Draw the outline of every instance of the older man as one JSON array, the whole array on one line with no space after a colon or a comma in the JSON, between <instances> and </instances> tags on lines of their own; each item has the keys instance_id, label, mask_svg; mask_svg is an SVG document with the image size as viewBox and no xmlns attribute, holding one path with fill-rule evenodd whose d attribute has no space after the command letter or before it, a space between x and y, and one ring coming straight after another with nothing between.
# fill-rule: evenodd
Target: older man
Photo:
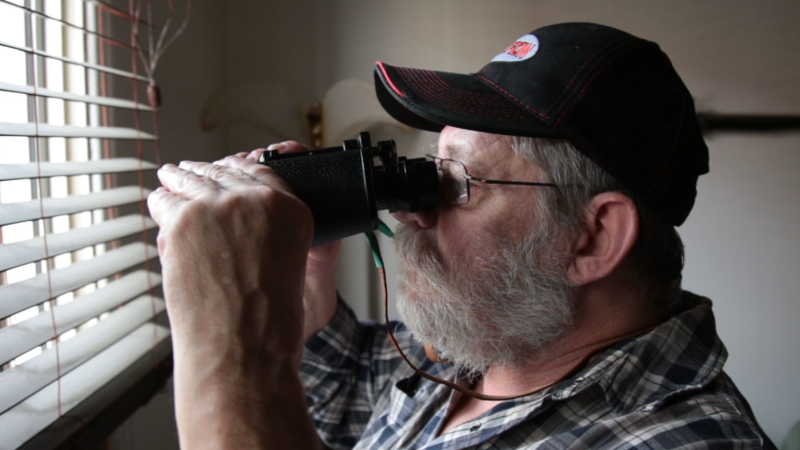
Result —
<instances>
[{"instance_id":1,"label":"older man","mask_svg":"<svg viewBox=\"0 0 800 450\"><path fill-rule=\"evenodd\" d=\"M674 227L683 223L694 203L696 179L707 170L708 153L698 129L691 97L658 45L610 28L591 24L563 24L542 28L520 38L476 74L463 75L377 65L376 86L381 103L397 120L422 129L441 131L435 162L441 172L443 203L434 210L397 214L400 225L396 237L401 273L397 296L402 323L392 327L402 350L422 371L456 385L459 392L419 374L399 357L384 327L357 321L335 292L338 243L308 250L313 230L310 211L270 169L255 163L260 151L211 164L191 163L165 167L158 173L164 185L150 197L151 212L161 226L159 244L175 347L176 406L181 442L186 447L312 448L321 442L332 448L713 448L772 448L745 401L722 369L727 354L715 331L710 301L680 290L683 250ZM294 151L299 143L276 144L272 149ZM423 342L437 354L427 357Z\"/></svg>"}]
</instances>

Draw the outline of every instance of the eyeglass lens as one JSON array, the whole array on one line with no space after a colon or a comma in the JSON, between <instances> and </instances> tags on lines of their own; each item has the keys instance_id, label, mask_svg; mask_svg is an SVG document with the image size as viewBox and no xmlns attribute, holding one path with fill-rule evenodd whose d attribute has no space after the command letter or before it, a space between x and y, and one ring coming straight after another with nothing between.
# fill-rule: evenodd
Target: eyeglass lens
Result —
<instances>
[{"instance_id":1,"label":"eyeglass lens","mask_svg":"<svg viewBox=\"0 0 800 450\"><path fill-rule=\"evenodd\" d=\"M467 174L466 168L459 162L448 160L440 160L442 177L442 194L445 201L454 206L459 206L467 203L469 198Z\"/></svg>"}]
</instances>

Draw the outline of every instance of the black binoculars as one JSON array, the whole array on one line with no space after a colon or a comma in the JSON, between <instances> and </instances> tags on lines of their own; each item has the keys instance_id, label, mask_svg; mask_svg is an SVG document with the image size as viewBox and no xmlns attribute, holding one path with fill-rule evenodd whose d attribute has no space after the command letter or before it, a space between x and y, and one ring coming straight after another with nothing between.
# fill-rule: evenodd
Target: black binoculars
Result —
<instances>
[{"instance_id":1,"label":"black binoculars","mask_svg":"<svg viewBox=\"0 0 800 450\"><path fill-rule=\"evenodd\" d=\"M379 210L418 212L423 209L436 207L440 202L439 181L436 164L424 158L409 159L397 156L396 147L394 140L380 141L372 148L369 133L361 132L357 139L345 140L342 146L308 151L281 154L276 151L267 151L262 155L260 163L270 167L289 184L299 198L309 206L314 218L315 233L312 246L319 245L363 232L377 229L380 223L377 214Z\"/></svg>"}]
</instances>

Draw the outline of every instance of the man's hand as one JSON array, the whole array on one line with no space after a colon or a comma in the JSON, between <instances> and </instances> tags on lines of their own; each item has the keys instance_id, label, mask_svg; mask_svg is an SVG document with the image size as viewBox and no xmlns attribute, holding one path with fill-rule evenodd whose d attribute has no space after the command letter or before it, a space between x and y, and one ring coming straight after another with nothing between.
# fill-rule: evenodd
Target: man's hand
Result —
<instances>
[{"instance_id":1,"label":"man's hand","mask_svg":"<svg viewBox=\"0 0 800 450\"><path fill-rule=\"evenodd\" d=\"M157 173L164 187L153 192L148 200L151 214L160 227L158 246L163 268L165 296L173 333L176 392L176 414L183 448L216 448L241 447L312 448L318 443L306 411L302 389L297 374L303 341L304 313L302 303L307 256L313 233L313 221L309 209L271 169L240 157L229 157L213 164L185 162L178 167L166 165Z\"/></svg>"},{"instance_id":2,"label":"man's hand","mask_svg":"<svg viewBox=\"0 0 800 450\"><path fill-rule=\"evenodd\" d=\"M308 255L303 301L305 312L304 340L308 340L328 324L335 313L337 307L336 278L341 252L341 240L313 247ZM278 144L274 144L265 149L260 149L247 153L236 154L250 161L258 162L262 154L268 150L275 150L284 153L308 150L304 145L294 141L289 141Z\"/></svg>"}]
</instances>

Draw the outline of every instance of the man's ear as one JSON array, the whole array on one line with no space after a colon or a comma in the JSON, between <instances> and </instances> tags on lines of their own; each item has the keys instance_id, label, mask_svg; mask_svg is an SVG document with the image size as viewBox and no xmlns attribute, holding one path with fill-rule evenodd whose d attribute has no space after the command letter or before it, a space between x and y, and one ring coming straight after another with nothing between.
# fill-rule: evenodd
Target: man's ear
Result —
<instances>
[{"instance_id":1,"label":"man's ear","mask_svg":"<svg viewBox=\"0 0 800 450\"><path fill-rule=\"evenodd\" d=\"M616 192L605 192L594 197L587 206L583 231L573 242L572 254L576 256L568 268L568 277L570 282L579 286L588 284L608 276L620 266L633 247L637 239L639 228L638 213L634 202L626 195Z\"/></svg>"}]
</instances>

